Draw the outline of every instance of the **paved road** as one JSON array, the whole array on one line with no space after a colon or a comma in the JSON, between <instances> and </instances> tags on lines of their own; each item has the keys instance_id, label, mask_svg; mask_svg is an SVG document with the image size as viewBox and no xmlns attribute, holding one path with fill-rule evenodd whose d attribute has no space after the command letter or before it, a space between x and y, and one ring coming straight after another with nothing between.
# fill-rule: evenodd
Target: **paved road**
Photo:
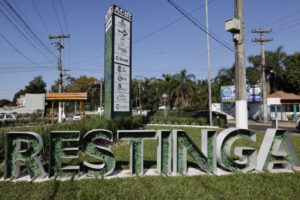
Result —
<instances>
[{"instance_id":1,"label":"paved road","mask_svg":"<svg viewBox=\"0 0 300 200\"><path fill-rule=\"evenodd\" d=\"M256 130L260 130L264 131L268 128L272 128L272 126L268 124L269 125L261 124L249 124L249 129ZM292 126L280 126L279 124L279 128L284 129L293 134L299 134L300 136L300 130L296 129L296 127L291 125ZM230 127L235 127L235 123L227 123L227 126Z\"/></svg>"}]
</instances>

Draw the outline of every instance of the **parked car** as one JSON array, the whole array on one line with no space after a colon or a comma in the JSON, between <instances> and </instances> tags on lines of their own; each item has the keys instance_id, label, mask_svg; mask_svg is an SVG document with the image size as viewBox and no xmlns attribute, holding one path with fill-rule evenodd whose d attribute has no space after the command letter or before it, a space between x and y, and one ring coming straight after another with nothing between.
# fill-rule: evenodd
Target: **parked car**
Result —
<instances>
[{"instance_id":1,"label":"parked car","mask_svg":"<svg viewBox=\"0 0 300 200\"><path fill-rule=\"evenodd\" d=\"M12 114L8 114L4 113L6 114L1 114L0 117L0 121L3 126L5 123L9 123L13 122L17 120L16 116Z\"/></svg>"},{"instance_id":2,"label":"parked car","mask_svg":"<svg viewBox=\"0 0 300 200\"><path fill-rule=\"evenodd\" d=\"M299 118L296 123L296 128L300 130L300 118Z\"/></svg>"},{"instance_id":3,"label":"parked car","mask_svg":"<svg viewBox=\"0 0 300 200\"><path fill-rule=\"evenodd\" d=\"M80 113L78 113L73 116L73 120L80 120Z\"/></svg>"},{"instance_id":4,"label":"parked car","mask_svg":"<svg viewBox=\"0 0 300 200\"><path fill-rule=\"evenodd\" d=\"M216 111L212 111L212 118L213 120L216 119L218 120L223 119L225 124L227 124L227 117L226 115ZM197 113L192 117L196 118L200 118L202 117L207 119L209 123L209 112L208 110L204 110L202 111L195 112Z\"/></svg>"}]
</instances>

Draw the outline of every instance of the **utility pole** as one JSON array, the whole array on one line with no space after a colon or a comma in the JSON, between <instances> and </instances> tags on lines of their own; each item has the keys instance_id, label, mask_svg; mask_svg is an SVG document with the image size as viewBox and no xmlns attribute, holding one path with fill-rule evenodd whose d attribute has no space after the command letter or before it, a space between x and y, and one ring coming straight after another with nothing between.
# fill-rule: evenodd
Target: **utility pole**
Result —
<instances>
[{"instance_id":1,"label":"utility pole","mask_svg":"<svg viewBox=\"0 0 300 200\"><path fill-rule=\"evenodd\" d=\"M212 114L212 107L211 90L211 74L210 57L210 48L209 35L209 31L208 14L208 4L207 0L206 1L206 29L207 43L207 47L208 63L208 80L209 96L209 122L211 127L213 125Z\"/></svg>"},{"instance_id":2,"label":"utility pole","mask_svg":"<svg viewBox=\"0 0 300 200\"><path fill-rule=\"evenodd\" d=\"M240 27L240 31L239 35L236 36L240 37L235 41L235 53L236 57L235 66L236 64L235 70L235 74L236 94L236 126L237 128L241 128L248 129L248 114L247 105L246 82L246 78L245 55L245 47L244 24L244 11L243 0L235 0L235 19L239 19Z\"/></svg>"},{"instance_id":3,"label":"utility pole","mask_svg":"<svg viewBox=\"0 0 300 200\"><path fill-rule=\"evenodd\" d=\"M63 72L63 92L66 93L66 77L69 76L71 75L65 73L71 70L62 70ZM63 102L63 107L62 111L63 110L62 112L64 113L61 115L65 117L65 102Z\"/></svg>"},{"instance_id":4,"label":"utility pole","mask_svg":"<svg viewBox=\"0 0 300 200\"><path fill-rule=\"evenodd\" d=\"M247 104L246 83L246 79L245 56L245 47L244 24L244 15L243 0L234 0L234 18L225 21L225 27L226 31L233 33L233 39L235 46L235 93L236 99L235 103L236 113L236 128L248 129L248 115Z\"/></svg>"},{"instance_id":5,"label":"utility pole","mask_svg":"<svg viewBox=\"0 0 300 200\"><path fill-rule=\"evenodd\" d=\"M261 69L260 67L261 73L261 87L263 99L263 119L264 123L267 123L268 119L267 114L267 95L268 93L266 83L265 64L265 56L264 43L273 41L273 39L264 39L264 33L270 33L273 31L271 30L258 30L254 29L253 31L252 29L252 33L259 33L260 35L260 39L255 38L252 42L260 42L261 44Z\"/></svg>"},{"instance_id":6,"label":"utility pole","mask_svg":"<svg viewBox=\"0 0 300 200\"><path fill-rule=\"evenodd\" d=\"M61 43L61 39L70 38L70 35L61 35L53 36L49 35L49 39L57 39L56 45L57 45L59 53L58 62L59 79L59 93L62 93L62 68L61 53L61 49L64 48L62 44ZM60 124L62 121L62 109L61 102L59 102L59 106L58 121Z\"/></svg>"}]
</instances>

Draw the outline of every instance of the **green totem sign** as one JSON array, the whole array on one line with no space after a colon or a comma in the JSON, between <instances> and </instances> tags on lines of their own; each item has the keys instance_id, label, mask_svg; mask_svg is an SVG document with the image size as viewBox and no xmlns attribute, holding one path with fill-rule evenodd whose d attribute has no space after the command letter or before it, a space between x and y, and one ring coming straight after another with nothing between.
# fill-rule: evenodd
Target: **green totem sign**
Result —
<instances>
[{"instance_id":1,"label":"green totem sign","mask_svg":"<svg viewBox=\"0 0 300 200\"><path fill-rule=\"evenodd\" d=\"M131 47L132 39L131 34L132 28L131 24L132 18L132 14L119 7L115 5L112 5L109 10L105 17L105 87L105 118L109 119L117 117L122 117L131 116L130 88L131 82Z\"/></svg>"}]
</instances>

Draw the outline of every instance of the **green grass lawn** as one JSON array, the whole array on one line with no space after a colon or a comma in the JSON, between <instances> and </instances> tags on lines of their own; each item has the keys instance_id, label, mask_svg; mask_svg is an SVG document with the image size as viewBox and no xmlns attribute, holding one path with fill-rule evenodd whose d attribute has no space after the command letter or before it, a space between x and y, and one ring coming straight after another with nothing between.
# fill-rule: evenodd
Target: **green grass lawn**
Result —
<instances>
[{"instance_id":1,"label":"green grass lawn","mask_svg":"<svg viewBox=\"0 0 300 200\"><path fill-rule=\"evenodd\" d=\"M174 177L166 177L162 176L154 177L145 177L121 178L108 180L98 179L58 182L60 181L49 181L41 183L37 183L19 182L15 183L7 182L0 182L0 199L32 199L36 200L47 199L82 199L86 200L91 199L300 199L300 173L281 173L277 174L263 173L256 174L252 173L246 174L238 174L222 176L208 175L189 177L184 177L180 176ZM120 142L111 147L117 161L115 170L125 169L129 169L130 148L128 142ZM145 141L144 148L144 168L156 168L156 141ZM251 146L259 149L265 132L257 132L257 142L251 142L244 140L237 141L233 146ZM197 128L179 128L186 131L191 138L200 148L201 144L201 130ZM298 156L300 159L300 137L296 136L291 136ZM80 154L79 162L89 159L86 155ZM165 127L149 127L152 129L173 129ZM189 157L189 167L195 167L195 165ZM76 163L79 161L70 161Z\"/></svg>"}]
</instances>

